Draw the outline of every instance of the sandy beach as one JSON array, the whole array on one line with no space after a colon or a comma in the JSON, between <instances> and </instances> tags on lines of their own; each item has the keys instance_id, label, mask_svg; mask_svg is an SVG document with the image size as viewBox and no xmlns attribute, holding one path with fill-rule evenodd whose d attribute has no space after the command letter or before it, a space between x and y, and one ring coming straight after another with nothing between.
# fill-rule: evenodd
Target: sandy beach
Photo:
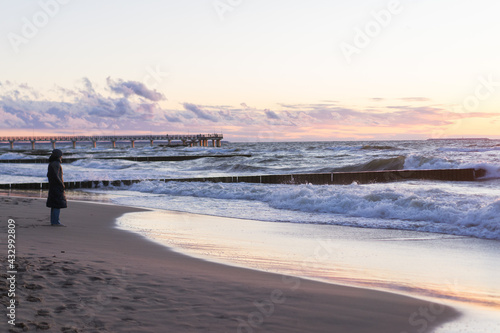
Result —
<instances>
[{"instance_id":1,"label":"sandy beach","mask_svg":"<svg viewBox=\"0 0 500 333\"><path fill-rule=\"evenodd\" d=\"M50 227L44 199L0 197L1 233L7 235L9 218L15 220L16 250L15 298L8 298L8 287L2 287L2 304L7 307L11 299L15 299L15 327L8 323L9 318L4 315L0 325L2 331L16 332L29 331L68 332L360 332L431 332L433 327L459 317L458 312L451 308L404 296L379 291L328 284L219 264L194 258L175 252L133 233L114 228L115 219L123 214L141 210L121 206L71 201L68 208L62 211L61 220L67 227ZM3 267L7 267L7 239L4 235L1 240ZM5 268L1 275L6 282L9 276Z\"/></svg>"}]
</instances>

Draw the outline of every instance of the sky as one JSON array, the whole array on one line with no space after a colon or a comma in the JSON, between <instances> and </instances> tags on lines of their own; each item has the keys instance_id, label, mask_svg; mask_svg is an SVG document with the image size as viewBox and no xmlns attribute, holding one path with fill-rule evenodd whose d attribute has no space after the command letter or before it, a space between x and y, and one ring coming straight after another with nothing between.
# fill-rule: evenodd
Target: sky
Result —
<instances>
[{"instance_id":1,"label":"sky","mask_svg":"<svg viewBox=\"0 0 500 333\"><path fill-rule=\"evenodd\" d=\"M0 136L17 135L72 134L76 135L222 133L228 141L391 140L460 137L481 137L500 138L500 46L498 42L500 2L493 0L462 1L458 0L357 0L349 1L327 0L106 0L0 0Z\"/></svg>"}]
</instances>

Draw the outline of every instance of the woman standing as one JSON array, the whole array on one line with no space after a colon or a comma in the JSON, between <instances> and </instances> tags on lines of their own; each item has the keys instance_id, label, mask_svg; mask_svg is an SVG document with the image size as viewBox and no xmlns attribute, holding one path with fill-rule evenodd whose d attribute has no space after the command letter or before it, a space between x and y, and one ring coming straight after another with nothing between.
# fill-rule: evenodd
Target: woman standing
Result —
<instances>
[{"instance_id":1,"label":"woman standing","mask_svg":"<svg viewBox=\"0 0 500 333\"><path fill-rule=\"evenodd\" d=\"M61 164L62 162L62 151L58 149L54 149L49 159L49 162L47 175L49 182L49 188L47 201L46 206L51 208L51 226L66 226L61 224L59 219L60 213L60 208L67 208L67 201L65 195L65 187L63 177L63 172Z\"/></svg>"}]
</instances>

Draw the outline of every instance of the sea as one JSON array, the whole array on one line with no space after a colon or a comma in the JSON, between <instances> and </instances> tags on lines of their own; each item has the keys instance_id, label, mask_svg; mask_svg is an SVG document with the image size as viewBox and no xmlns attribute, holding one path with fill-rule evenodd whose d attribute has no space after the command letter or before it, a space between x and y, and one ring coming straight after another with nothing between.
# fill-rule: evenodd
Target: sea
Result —
<instances>
[{"instance_id":1,"label":"sea","mask_svg":"<svg viewBox=\"0 0 500 333\"><path fill-rule=\"evenodd\" d=\"M151 179L308 173L390 170L482 168L488 172L481 180L464 182L407 180L392 183L335 185L310 185L231 183L145 181L134 185L97 189L93 191L116 195L112 202L121 204L237 218L248 218L262 221L351 226L355 227L411 230L500 240L500 140L444 140L402 141L266 142L247 143L224 142L222 148L204 147L178 147L152 146L147 142L132 149L126 141L112 149L111 144L101 143L95 149L89 144L79 143L75 150L70 143L57 144L66 157L82 159L64 165L64 181ZM0 183L46 182L46 166L42 164L0 164ZM50 144L37 144L37 151L31 151L31 144L16 143L14 151L9 150L8 143L0 147L0 159L32 159L49 156L51 148ZM139 162L98 158L118 156L166 156L170 155L251 155L221 158L211 157L185 161L159 162Z\"/></svg>"},{"instance_id":2,"label":"sea","mask_svg":"<svg viewBox=\"0 0 500 333\"><path fill-rule=\"evenodd\" d=\"M150 208L149 212L127 214L118 220L118 227L137 233L177 251L207 260L329 282L377 289L448 302L466 314L463 318L434 331L441 333L500 331L500 187L500 140L480 139L444 139L438 140L386 141L260 142L223 142L221 147L168 147L164 145L136 142L133 149L128 142L120 142L115 149L110 143L100 142L95 149L90 143L78 142L75 149L71 143L56 143L63 152L64 181L143 180L132 185L112 186L99 185L93 188L67 191L69 199L100 201L121 205ZM186 178L389 170L458 169L464 168L484 169L487 173L474 181L401 180L388 183L333 185L189 182L162 180ZM46 182L47 164L0 163L0 184ZM0 143L0 160L48 158L52 149L51 143L38 143L34 151L29 143L16 142L12 151L8 144ZM140 162L108 158L139 156L193 156L209 156L183 161ZM45 197L44 191L32 190L31 196ZM407 332L417 332L420 328L409 325ZM64 157L78 160L65 164Z\"/></svg>"}]
</instances>

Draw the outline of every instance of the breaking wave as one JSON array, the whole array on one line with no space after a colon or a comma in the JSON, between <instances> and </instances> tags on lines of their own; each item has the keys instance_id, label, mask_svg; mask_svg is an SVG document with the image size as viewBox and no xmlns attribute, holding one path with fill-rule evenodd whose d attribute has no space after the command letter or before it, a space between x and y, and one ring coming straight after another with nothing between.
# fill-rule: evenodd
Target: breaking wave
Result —
<instances>
[{"instance_id":1,"label":"breaking wave","mask_svg":"<svg viewBox=\"0 0 500 333\"><path fill-rule=\"evenodd\" d=\"M253 201L263 203L274 209L331 216L327 223L332 224L347 225L340 216L365 218L359 227L401 229L442 233L500 240L500 200L496 192L489 195L473 195L450 190L444 190L434 186L420 186L410 190L397 184L378 184L358 186L300 185L268 185L239 183L233 184L214 183L154 182L142 182L128 187L129 190L165 196L195 197L198 202L208 199L218 199L226 201L241 200L241 212L250 211L253 219L259 219L259 211L250 208ZM239 215L238 210L231 210L230 217L249 217ZM223 207L216 215L228 215ZM186 207L173 207L169 209L183 209L190 210L187 204ZM291 222L304 223L303 219L292 219ZM353 225L352 220L348 225ZM169 201L165 198L161 201Z\"/></svg>"}]
</instances>

